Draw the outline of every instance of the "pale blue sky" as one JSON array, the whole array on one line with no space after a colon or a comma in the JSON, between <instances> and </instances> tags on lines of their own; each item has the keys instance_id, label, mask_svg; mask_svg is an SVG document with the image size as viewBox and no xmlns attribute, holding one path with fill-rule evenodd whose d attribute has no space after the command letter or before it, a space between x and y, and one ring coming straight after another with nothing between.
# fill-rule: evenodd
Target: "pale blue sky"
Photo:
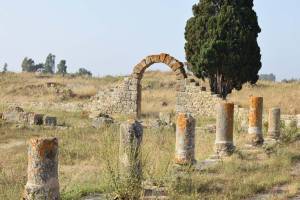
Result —
<instances>
[{"instance_id":1,"label":"pale blue sky","mask_svg":"<svg viewBox=\"0 0 300 200\"><path fill-rule=\"evenodd\" d=\"M184 31L186 20L192 15L191 8L199 0L116 0L112 1L108 0L0 0L0 67L7 61L9 70L20 71L21 60L26 56L33 58L36 63L44 61L49 52L57 56L56 63L61 59L66 59L69 71L74 72L80 67L86 67L96 75L105 75L109 74L118 75L131 73L133 66L139 62L142 58L148 55L163 52L169 53L182 61L185 61L184 44ZM300 0L255 0L255 9L257 13L262 31L259 38L259 42L262 52L263 67L260 73L275 73L279 79L285 78L300 77ZM155 65L150 69L169 69L159 65Z\"/></svg>"}]
</instances>

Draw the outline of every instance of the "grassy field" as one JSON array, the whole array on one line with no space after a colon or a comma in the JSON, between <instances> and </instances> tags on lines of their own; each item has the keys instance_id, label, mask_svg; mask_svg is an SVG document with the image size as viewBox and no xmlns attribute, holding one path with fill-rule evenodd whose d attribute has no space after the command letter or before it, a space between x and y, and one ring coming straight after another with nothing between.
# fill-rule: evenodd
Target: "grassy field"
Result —
<instances>
[{"instance_id":1,"label":"grassy field","mask_svg":"<svg viewBox=\"0 0 300 200\"><path fill-rule=\"evenodd\" d=\"M251 153L243 150L245 142L245 134L235 130L234 139L237 149L236 153L216 166L202 172L197 172L187 169L184 177L178 179L172 170L175 147L175 134L173 129L145 129L142 150L143 169L144 179L167 187L170 199L245 199L258 193L267 192L275 186L285 185L288 189L280 196L273 197L275 199L286 199L293 196L300 191L300 176L292 176L291 172L300 161L300 150L299 133L295 130L285 129L283 126L283 135L281 144L260 149ZM59 138L59 175L62 199L78 199L90 193L111 193L116 195L122 193L123 188L113 178L118 171L119 126L113 126L97 130L91 127L91 121L84 112L68 112L47 108L40 109L29 108L34 111L51 114L58 117L59 122L65 124L67 128L28 127L28 126L12 124L0 121L0 199L9 200L19 199L26 182L27 153L26 142L31 137L55 136ZM6 102L41 101L68 102L88 101L88 98L80 98L80 96L92 96L100 89L120 82L120 77L90 78L37 77L30 74L8 74L0 76L0 96L2 100L0 111L7 108ZM246 86L241 92L235 92L229 96L231 100L241 105L247 106L247 99L250 94L264 94L266 108L278 105L282 106L285 113L300 112L299 101L300 83L279 84L260 82L256 87ZM161 111L170 112L174 109L175 99L173 75L168 73L151 72L146 74L143 83L143 113L147 116L156 116ZM36 91L31 94L22 92L22 87L29 85L40 85L48 82L57 82L65 85L78 95L63 100L59 99L56 93L49 92L45 94L34 87ZM215 134L196 132L196 160L201 161L213 154ZM198 118L199 124L204 125L213 123L215 119ZM169 106L163 107L161 102L167 102Z\"/></svg>"}]
</instances>

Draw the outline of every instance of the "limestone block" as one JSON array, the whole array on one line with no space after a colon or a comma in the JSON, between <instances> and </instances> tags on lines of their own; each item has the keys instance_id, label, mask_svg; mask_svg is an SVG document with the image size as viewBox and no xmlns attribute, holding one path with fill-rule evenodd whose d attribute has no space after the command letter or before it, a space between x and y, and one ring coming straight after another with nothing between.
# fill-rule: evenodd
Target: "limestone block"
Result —
<instances>
[{"instance_id":1,"label":"limestone block","mask_svg":"<svg viewBox=\"0 0 300 200\"><path fill-rule=\"evenodd\" d=\"M93 118L92 125L93 127L98 129L107 127L108 126L109 126L114 123L114 119L107 115L106 116L98 117L94 119Z\"/></svg>"},{"instance_id":2,"label":"limestone block","mask_svg":"<svg viewBox=\"0 0 300 200\"><path fill-rule=\"evenodd\" d=\"M43 123L43 119L44 115L43 114L29 113L28 114L28 121L29 125L42 125Z\"/></svg>"},{"instance_id":3,"label":"limestone block","mask_svg":"<svg viewBox=\"0 0 300 200\"><path fill-rule=\"evenodd\" d=\"M56 126L57 124L57 118L56 117L48 116L44 116L44 125L47 126Z\"/></svg>"}]
</instances>

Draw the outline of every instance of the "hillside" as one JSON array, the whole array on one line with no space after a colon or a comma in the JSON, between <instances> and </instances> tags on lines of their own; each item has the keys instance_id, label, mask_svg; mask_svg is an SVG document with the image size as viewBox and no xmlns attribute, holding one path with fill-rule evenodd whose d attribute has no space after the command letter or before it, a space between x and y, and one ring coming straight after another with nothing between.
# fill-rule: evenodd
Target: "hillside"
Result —
<instances>
[{"instance_id":1,"label":"hillside","mask_svg":"<svg viewBox=\"0 0 300 200\"><path fill-rule=\"evenodd\" d=\"M35 105L38 103L42 105L54 104L79 104L88 103L90 97L96 94L100 89L108 88L121 83L123 77L116 77L108 76L100 78L94 78L50 76L43 76L26 73L9 73L5 74L0 74L0 95L2 108L10 104L22 105L29 108L31 104ZM256 86L245 85L241 91L235 91L229 95L229 100L245 108L248 103L248 96L253 95L264 96L264 104L266 110L271 107L278 106L282 108L283 113L290 114L300 113L300 104L290 102L300 102L300 82L290 83L276 83L259 81ZM150 71L145 74L142 84L143 88L142 105L142 109L145 114L157 113L160 111L170 111L174 110L176 98L175 88L176 82L175 75L171 72ZM208 87L208 83L199 80L202 86ZM161 105L165 102L164 106Z\"/></svg>"}]
</instances>

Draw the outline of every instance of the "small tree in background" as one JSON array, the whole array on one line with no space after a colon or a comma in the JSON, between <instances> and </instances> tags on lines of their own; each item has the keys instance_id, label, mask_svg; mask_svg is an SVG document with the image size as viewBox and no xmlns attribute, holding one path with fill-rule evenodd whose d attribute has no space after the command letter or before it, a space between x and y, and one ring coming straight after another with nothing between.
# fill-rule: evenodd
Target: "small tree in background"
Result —
<instances>
[{"instance_id":1,"label":"small tree in background","mask_svg":"<svg viewBox=\"0 0 300 200\"><path fill-rule=\"evenodd\" d=\"M7 70L8 67L8 64L6 63L4 63L3 70L2 72L4 73L7 72L8 68Z\"/></svg>"},{"instance_id":2,"label":"small tree in background","mask_svg":"<svg viewBox=\"0 0 300 200\"><path fill-rule=\"evenodd\" d=\"M57 66L57 74L62 74L63 76L68 73L67 72L66 60L61 60L59 64Z\"/></svg>"},{"instance_id":3,"label":"small tree in background","mask_svg":"<svg viewBox=\"0 0 300 200\"><path fill-rule=\"evenodd\" d=\"M243 84L247 82L254 84L258 81L258 72L261 67L261 58L260 49L257 42L258 34L261 30L258 24L256 13L253 9L253 0L202 0L193 6L193 17L188 20L185 33L186 45L185 43L186 60L190 63L192 72L198 77L209 79L212 92L219 95L224 98L234 89L240 90Z\"/></svg>"},{"instance_id":4,"label":"small tree in background","mask_svg":"<svg viewBox=\"0 0 300 200\"><path fill-rule=\"evenodd\" d=\"M25 57L23 60L21 65L23 73L24 72L32 72L35 67L34 67L35 65L34 60L30 58Z\"/></svg>"},{"instance_id":5,"label":"small tree in background","mask_svg":"<svg viewBox=\"0 0 300 200\"><path fill-rule=\"evenodd\" d=\"M81 76L92 76L92 73L86 69L84 68L80 68L76 74L76 75Z\"/></svg>"},{"instance_id":6,"label":"small tree in background","mask_svg":"<svg viewBox=\"0 0 300 200\"><path fill-rule=\"evenodd\" d=\"M44 64L42 63L40 63L36 65L35 64L34 60L30 58L25 57L22 62L22 71L25 72L35 72L40 69L43 69L44 68Z\"/></svg>"},{"instance_id":7,"label":"small tree in background","mask_svg":"<svg viewBox=\"0 0 300 200\"><path fill-rule=\"evenodd\" d=\"M52 55L51 53L47 56L46 61L44 65L44 73L47 73L54 74L55 70L55 55Z\"/></svg>"},{"instance_id":8,"label":"small tree in background","mask_svg":"<svg viewBox=\"0 0 300 200\"><path fill-rule=\"evenodd\" d=\"M259 80L270 81L275 82L276 80L276 76L272 73L270 74L260 74L259 76Z\"/></svg>"},{"instance_id":9,"label":"small tree in background","mask_svg":"<svg viewBox=\"0 0 300 200\"><path fill-rule=\"evenodd\" d=\"M43 63L39 63L39 64L33 66L32 70L29 72L35 72L39 70L43 70L44 68L44 64Z\"/></svg>"}]
</instances>

